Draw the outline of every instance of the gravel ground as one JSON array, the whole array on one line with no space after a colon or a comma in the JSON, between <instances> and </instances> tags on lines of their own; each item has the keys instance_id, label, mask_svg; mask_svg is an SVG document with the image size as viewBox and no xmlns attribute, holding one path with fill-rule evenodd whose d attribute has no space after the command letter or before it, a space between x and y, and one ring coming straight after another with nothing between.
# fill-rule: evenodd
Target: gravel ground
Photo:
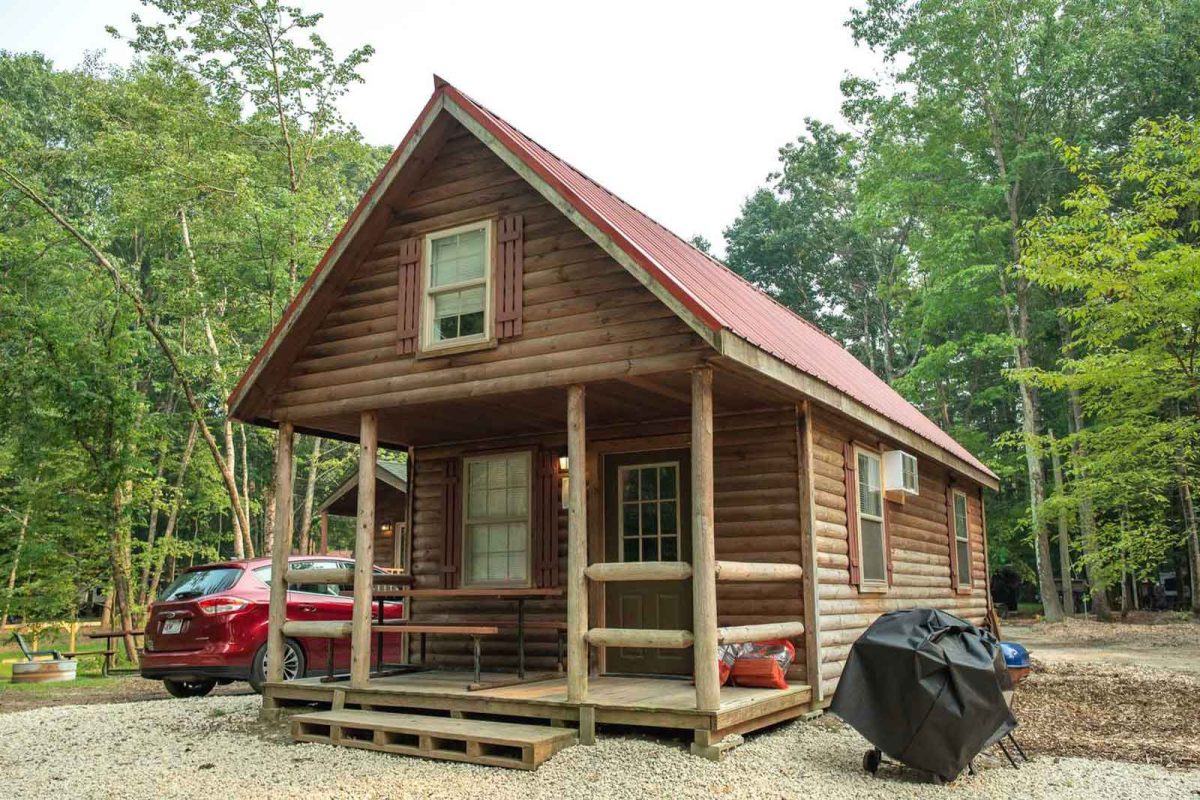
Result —
<instances>
[{"instance_id":1,"label":"gravel ground","mask_svg":"<svg viewBox=\"0 0 1200 800\"><path fill-rule=\"evenodd\" d=\"M0 771L6 796L36 798L249 798L303 796L307 798L531 798L671 797L973 798L1185 798L1200 795L1200 771L1174 771L1156 766L1043 756L1016 771L990 759L976 776L965 777L946 788L919 783L912 774L886 766L875 779L863 774L860 764L866 742L831 718L794 723L751 738L719 764L688 756L680 744L629 736L601 735L599 746L569 748L532 773L422 760L320 745L290 743L282 724L264 725L257 723L258 697L212 697L203 699L44 708L0 716Z\"/></svg>"}]
</instances>

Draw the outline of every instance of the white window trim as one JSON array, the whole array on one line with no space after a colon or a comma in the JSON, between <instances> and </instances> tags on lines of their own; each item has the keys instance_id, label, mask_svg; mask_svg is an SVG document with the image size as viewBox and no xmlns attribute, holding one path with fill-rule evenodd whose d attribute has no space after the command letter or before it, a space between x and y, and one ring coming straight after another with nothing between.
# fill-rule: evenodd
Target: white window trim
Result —
<instances>
[{"instance_id":1,"label":"white window trim","mask_svg":"<svg viewBox=\"0 0 1200 800\"><path fill-rule=\"evenodd\" d=\"M663 461L665 462L643 463L623 465L618 468L617 480L618 492L617 498L618 528L618 560L625 563L624 552L625 531L624 526L624 509L625 501L621 492L623 486L625 474L632 470L639 470L651 468L674 467L676 471L676 482L674 499L676 506L676 544L677 552L675 561L682 561L683 545L681 495L681 465L679 461ZM662 532L660 528L657 535L659 547L659 562L661 562L661 552ZM640 562L636 563L653 563L655 562ZM639 533L639 542L642 537Z\"/></svg>"},{"instance_id":2,"label":"white window trim","mask_svg":"<svg viewBox=\"0 0 1200 800\"><path fill-rule=\"evenodd\" d=\"M494 588L530 588L533 584L533 533L532 526L534 474L532 452L527 450L508 451L467 456L463 456L460 483L462 487L460 544L462 557L461 574L463 587ZM514 455L522 455L526 460L528 472L527 500L525 520L526 528L526 578L522 581L472 581L470 566L471 553L468 532L471 522L469 516L469 486L470 464L509 458ZM516 517L502 521L517 521ZM488 520L488 522L498 522L502 520Z\"/></svg>"},{"instance_id":3,"label":"white window trim","mask_svg":"<svg viewBox=\"0 0 1200 800\"><path fill-rule=\"evenodd\" d=\"M956 569L953 578L955 589L973 589L973 571L970 562L971 550L969 516L969 499L966 493L959 489L952 489L951 523L954 532L955 560L956 567L962 567L957 562L958 558L957 551L959 541L966 542L968 559L965 582L960 578L961 569ZM959 536L957 517L957 497L962 497L964 506L964 521L966 528L962 537Z\"/></svg>"},{"instance_id":4,"label":"white window trim","mask_svg":"<svg viewBox=\"0 0 1200 800\"><path fill-rule=\"evenodd\" d=\"M864 539L862 522L864 518L859 486L855 485L855 510L858 534L859 591L883 593L888 591L889 585L887 574L888 547L889 543L884 505L887 501L884 491L885 480L882 453L856 445L854 449L855 465L855 480L859 481L859 469L858 458L860 453L876 460L879 464L880 478L880 514L877 518L873 515L867 517L868 521L879 521L881 534L880 542L882 561L884 568L884 578L880 580L869 579L864 576Z\"/></svg>"},{"instance_id":5,"label":"white window trim","mask_svg":"<svg viewBox=\"0 0 1200 800\"><path fill-rule=\"evenodd\" d=\"M423 353L443 355L449 352L476 349L493 345L493 299L494 289L493 280L495 255L494 250L494 219L485 219L425 234L423 243L421 313L419 350ZM484 250L485 256L484 273L482 281L484 297L484 328L481 334L441 341L435 341L433 336L434 310L432 283L432 245L435 240L475 230L483 230L485 235ZM437 287L436 294L480 285L478 279Z\"/></svg>"}]
</instances>

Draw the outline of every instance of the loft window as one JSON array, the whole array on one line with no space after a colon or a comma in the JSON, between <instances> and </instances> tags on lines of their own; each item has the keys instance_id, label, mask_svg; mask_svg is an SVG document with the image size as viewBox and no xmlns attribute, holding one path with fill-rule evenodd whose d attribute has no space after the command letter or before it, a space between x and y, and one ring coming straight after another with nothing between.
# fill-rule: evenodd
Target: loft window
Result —
<instances>
[{"instance_id":1,"label":"loft window","mask_svg":"<svg viewBox=\"0 0 1200 800\"><path fill-rule=\"evenodd\" d=\"M881 461L877 454L861 450L857 452L857 505L861 574L862 586L874 588L887 588L887 564L886 539L884 530Z\"/></svg>"},{"instance_id":2,"label":"loft window","mask_svg":"<svg viewBox=\"0 0 1200 800\"><path fill-rule=\"evenodd\" d=\"M425 241L426 282L423 315L424 323L422 350L431 350L485 341L490 337L490 278L492 271L492 227L490 221L483 221L430 234Z\"/></svg>"},{"instance_id":3,"label":"loft window","mask_svg":"<svg viewBox=\"0 0 1200 800\"><path fill-rule=\"evenodd\" d=\"M971 572L969 534L967 507L967 498L965 494L956 490L953 494L953 507L957 573L956 578L957 586L965 588L972 586Z\"/></svg>"},{"instance_id":4,"label":"loft window","mask_svg":"<svg viewBox=\"0 0 1200 800\"><path fill-rule=\"evenodd\" d=\"M530 556L531 455L528 451L468 458L464 459L466 479L464 526L465 583L469 585L500 586L527 586L529 581Z\"/></svg>"}]
</instances>

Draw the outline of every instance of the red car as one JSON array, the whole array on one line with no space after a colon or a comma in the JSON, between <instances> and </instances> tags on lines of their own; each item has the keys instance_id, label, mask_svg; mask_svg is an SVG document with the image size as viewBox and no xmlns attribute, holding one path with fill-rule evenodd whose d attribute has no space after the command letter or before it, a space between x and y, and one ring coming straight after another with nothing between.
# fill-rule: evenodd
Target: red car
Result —
<instances>
[{"instance_id":1,"label":"red car","mask_svg":"<svg viewBox=\"0 0 1200 800\"><path fill-rule=\"evenodd\" d=\"M183 572L150 607L140 668L142 677L162 680L169 693L176 697L206 696L216 684L246 679L257 692L265 680L271 562L268 557L198 566ZM341 594L350 586L318 583L291 585L287 595L287 620L350 621L352 614L352 597ZM285 640L284 676L286 680L326 671L328 639L290 638ZM290 556L289 569L353 569L353 561L323 556ZM335 669L345 673L351 660L349 639L335 639L333 656ZM384 639L384 658L393 664L402 660L401 638L387 635ZM384 619L397 620L403 617L403 604L398 601L384 601Z\"/></svg>"}]
</instances>

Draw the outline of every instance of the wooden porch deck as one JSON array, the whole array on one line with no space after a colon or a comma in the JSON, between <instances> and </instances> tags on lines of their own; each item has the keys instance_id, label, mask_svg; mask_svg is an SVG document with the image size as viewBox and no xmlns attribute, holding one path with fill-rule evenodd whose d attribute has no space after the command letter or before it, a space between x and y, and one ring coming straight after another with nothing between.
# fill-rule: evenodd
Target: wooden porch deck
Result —
<instances>
[{"instance_id":1,"label":"wooden porch deck","mask_svg":"<svg viewBox=\"0 0 1200 800\"><path fill-rule=\"evenodd\" d=\"M587 702L578 704L568 702L566 675L542 681L475 691L466 690L473 676L467 671L432 670L371 679L365 688L351 689L348 682L324 683L317 677L265 684L264 695L274 701L302 701L334 704L335 692L344 692L343 704L379 710L424 710L466 715L525 717L564 723L580 721L580 707L594 709L596 723L708 731L720 736L747 732L807 713L812 695L808 685L791 685L787 690L722 686L719 709L712 711L697 710L695 688L690 680L655 677L597 676L589 678ZM483 673L483 681L511 678L509 674Z\"/></svg>"}]
</instances>

